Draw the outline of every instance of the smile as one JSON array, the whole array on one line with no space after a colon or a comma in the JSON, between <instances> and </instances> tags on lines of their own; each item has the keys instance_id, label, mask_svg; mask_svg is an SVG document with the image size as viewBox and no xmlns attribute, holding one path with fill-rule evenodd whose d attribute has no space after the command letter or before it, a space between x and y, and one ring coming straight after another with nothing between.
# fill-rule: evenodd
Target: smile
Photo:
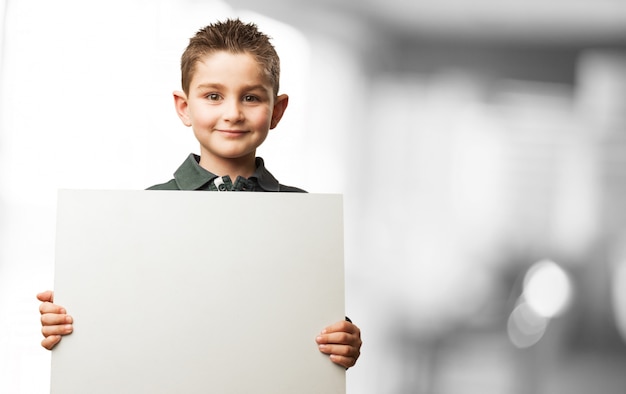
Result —
<instances>
[{"instance_id":1,"label":"smile","mask_svg":"<svg viewBox=\"0 0 626 394\"><path fill-rule=\"evenodd\" d=\"M226 135L230 135L234 136L246 134L249 131L243 130L230 130L218 129L217 131Z\"/></svg>"}]
</instances>

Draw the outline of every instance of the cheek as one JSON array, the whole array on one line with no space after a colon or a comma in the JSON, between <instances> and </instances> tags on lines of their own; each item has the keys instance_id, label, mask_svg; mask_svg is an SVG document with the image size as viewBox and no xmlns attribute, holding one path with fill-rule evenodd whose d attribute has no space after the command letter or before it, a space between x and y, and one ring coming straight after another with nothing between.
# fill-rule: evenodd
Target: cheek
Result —
<instances>
[{"instance_id":1,"label":"cheek","mask_svg":"<svg viewBox=\"0 0 626 394\"><path fill-rule=\"evenodd\" d=\"M260 127L261 125L264 127L269 127L271 120L272 111L270 110L264 109L260 111L259 112L256 117L256 122Z\"/></svg>"},{"instance_id":2,"label":"cheek","mask_svg":"<svg viewBox=\"0 0 626 394\"><path fill-rule=\"evenodd\" d=\"M211 125L216 122L217 117L214 111L211 111L206 108L201 107L193 108L191 114L193 117L194 124L200 126Z\"/></svg>"}]
</instances>

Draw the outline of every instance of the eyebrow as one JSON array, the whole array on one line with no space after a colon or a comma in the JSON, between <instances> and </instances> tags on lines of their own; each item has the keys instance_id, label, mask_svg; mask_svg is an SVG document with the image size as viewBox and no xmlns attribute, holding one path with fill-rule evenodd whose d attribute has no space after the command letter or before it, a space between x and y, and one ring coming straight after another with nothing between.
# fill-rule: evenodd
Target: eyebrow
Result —
<instances>
[{"instance_id":1,"label":"eyebrow","mask_svg":"<svg viewBox=\"0 0 626 394\"><path fill-rule=\"evenodd\" d=\"M215 83L202 83L198 85L195 87L198 89L224 89L225 86L223 84ZM268 90L272 91L260 83L255 85L244 85L243 88L244 91L261 90L265 91Z\"/></svg>"}]
</instances>

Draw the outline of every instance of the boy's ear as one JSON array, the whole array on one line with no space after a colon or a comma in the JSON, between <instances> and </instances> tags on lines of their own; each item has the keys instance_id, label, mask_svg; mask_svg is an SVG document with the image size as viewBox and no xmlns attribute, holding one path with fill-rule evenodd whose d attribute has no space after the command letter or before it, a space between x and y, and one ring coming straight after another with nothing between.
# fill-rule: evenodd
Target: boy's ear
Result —
<instances>
[{"instance_id":1,"label":"boy's ear","mask_svg":"<svg viewBox=\"0 0 626 394\"><path fill-rule=\"evenodd\" d=\"M282 117L288 105L288 97L285 93L277 97L274 105L271 122L270 129L274 129L278 124Z\"/></svg>"},{"instance_id":2,"label":"boy's ear","mask_svg":"<svg viewBox=\"0 0 626 394\"><path fill-rule=\"evenodd\" d=\"M188 113L188 104L186 94L182 91L174 91L173 94L174 102L176 111L179 117L185 126L190 127L191 123Z\"/></svg>"}]
</instances>

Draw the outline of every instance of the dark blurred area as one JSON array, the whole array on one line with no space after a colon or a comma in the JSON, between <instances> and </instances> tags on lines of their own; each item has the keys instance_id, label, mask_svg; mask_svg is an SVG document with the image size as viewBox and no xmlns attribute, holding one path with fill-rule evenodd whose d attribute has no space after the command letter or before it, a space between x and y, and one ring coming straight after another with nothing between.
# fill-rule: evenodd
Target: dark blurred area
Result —
<instances>
[{"instance_id":1,"label":"dark blurred area","mask_svg":"<svg viewBox=\"0 0 626 394\"><path fill-rule=\"evenodd\" d=\"M344 115L352 117L344 152L349 170L346 178L348 303L363 327L365 345L360 366L349 372L349 393L623 393L626 389L625 271L626 127L626 4L617 2L493 2L319 1L314 3L299 1L230 1L236 7L252 9L299 28L305 35L339 46L354 55L363 76ZM320 98L354 86L314 86L312 96Z\"/></svg>"}]
</instances>

